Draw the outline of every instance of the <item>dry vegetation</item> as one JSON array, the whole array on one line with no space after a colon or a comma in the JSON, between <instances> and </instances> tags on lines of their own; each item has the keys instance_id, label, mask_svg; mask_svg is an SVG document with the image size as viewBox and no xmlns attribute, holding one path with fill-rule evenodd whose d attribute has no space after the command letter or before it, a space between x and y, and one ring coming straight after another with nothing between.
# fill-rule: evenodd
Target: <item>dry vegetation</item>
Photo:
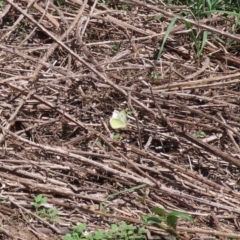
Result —
<instances>
[{"instance_id":1,"label":"dry vegetation","mask_svg":"<svg viewBox=\"0 0 240 240\"><path fill-rule=\"evenodd\" d=\"M240 153L239 142L240 136L239 59L237 50L226 50L220 42L210 36L200 59L196 58L194 46L182 21L177 21L165 45L162 56L157 60L157 55L168 25L175 13L171 7L160 7L152 3L147 5L142 1L114 1L110 4L101 6L93 1L46 1L6 0L0 11L0 90L1 146L0 161L1 197L0 214L2 239L59 239L72 229L72 225L87 222L91 230L106 229L110 224L123 221L140 225L142 214L149 214L151 207L161 205L168 211L178 210L194 217L194 223L180 221L177 230L186 239L240 237L240 191L239 183ZM205 28L227 41L239 41L240 37L229 33L232 27L227 17L215 16L199 22L190 21L195 27L194 32L200 36ZM34 197L40 194L49 198L46 208L57 207L61 221L51 223L38 217L33 207ZM114 109L126 109L131 112L126 129L117 131L110 128L109 120ZM143 188L108 198L108 196L145 183ZM147 227L154 234L162 235L167 234L153 227ZM161 12L162 18L155 18ZM114 140L117 133L120 139Z\"/></svg>"}]
</instances>

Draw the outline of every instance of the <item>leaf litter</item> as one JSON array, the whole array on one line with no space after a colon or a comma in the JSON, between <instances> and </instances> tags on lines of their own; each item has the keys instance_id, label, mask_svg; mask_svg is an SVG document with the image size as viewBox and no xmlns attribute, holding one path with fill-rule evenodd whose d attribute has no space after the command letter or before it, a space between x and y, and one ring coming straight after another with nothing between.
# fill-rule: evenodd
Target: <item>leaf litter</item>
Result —
<instances>
[{"instance_id":1,"label":"leaf litter","mask_svg":"<svg viewBox=\"0 0 240 240\"><path fill-rule=\"evenodd\" d=\"M150 213L148 209L161 205L168 211L177 211L189 214L194 218L194 223L180 220L176 230L188 239L196 237L239 237L240 190L239 185L240 150L239 145L239 105L239 54L235 49L227 51L223 44L214 37L215 33L224 41L240 41L238 35L231 33L231 27L221 15L198 21L185 19L180 14L176 16L171 9L137 0L130 1L113 1L108 5L90 1L84 1L32 2L22 0L17 3L5 0L1 13L0 76L1 88L0 92L1 146L0 158L1 198L0 212L2 216L0 231L2 235L18 239L59 239L80 223L87 223L91 230L106 229L112 224L124 221L140 226L142 215ZM34 199L39 193L48 198L46 208L57 208L60 220L52 224L38 217L33 209ZM112 130L109 123L113 110L127 109L130 113L126 129ZM199 34L205 34L205 44L199 58L184 21L188 21ZM151 233L162 237L167 233L147 225ZM114 134L119 134L118 138L112 138Z\"/></svg>"}]
</instances>

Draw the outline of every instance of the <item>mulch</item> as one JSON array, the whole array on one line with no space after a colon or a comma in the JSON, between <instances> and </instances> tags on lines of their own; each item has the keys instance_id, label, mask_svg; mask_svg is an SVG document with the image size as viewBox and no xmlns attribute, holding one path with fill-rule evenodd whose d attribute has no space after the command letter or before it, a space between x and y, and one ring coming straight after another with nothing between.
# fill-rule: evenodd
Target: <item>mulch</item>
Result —
<instances>
[{"instance_id":1,"label":"mulch","mask_svg":"<svg viewBox=\"0 0 240 240\"><path fill-rule=\"evenodd\" d=\"M112 1L106 5L98 1L17 1L6 0L0 12L0 121L0 181L0 217L1 223L0 234L7 239L59 239L78 224L87 223L89 231L109 228L110 224L124 221L130 224L142 225L141 215L151 214L150 209L156 205L168 211L178 211L191 215L194 219L194 223L179 219L176 232L184 239L199 238L240 238L240 186L240 149L239 145L240 111L239 85L240 81L240 61L238 48L230 47L237 45L240 39L232 24L235 18L216 14L199 21L191 19L187 6L165 6L149 1ZM44 208L57 208L60 220L52 223L43 218L39 217L33 205L34 199L39 193L48 198ZM113 130L108 123L113 111L123 109L128 112L128 124L125 129ZM190 35L190 30L198 37L200 45L204 31L208 31L208 39L199 58ZM167 236L163 230L147 225L150 236ZM168 38L164 39L171 20L177 16L177 20ZM187 29L183 20L189 21L192 25L192 30ZM158 51L164 42L163 53ZM24 230L24 235L19 234Z\"/></svg>"}]
</instances>

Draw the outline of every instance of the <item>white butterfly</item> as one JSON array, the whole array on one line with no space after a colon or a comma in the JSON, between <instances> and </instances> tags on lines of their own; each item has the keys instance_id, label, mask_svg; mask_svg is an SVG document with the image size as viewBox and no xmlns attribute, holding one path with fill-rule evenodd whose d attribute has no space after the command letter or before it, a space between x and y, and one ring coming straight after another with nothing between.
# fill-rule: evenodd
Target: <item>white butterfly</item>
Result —
<instances>
[{"instance_id":1,"label":"white butterfly","mask_svg":"<svg viewBox=\"0 0 240 240\"><path fill-rule=\"evenodd\" d=\"M114 111L111 118L110 119L110 124L113 129L118 129L125 128L127 125L127 115L125 111L125 110L120 111L120 112L116 110L114 110Z\"/></svg>"}]
</instances>

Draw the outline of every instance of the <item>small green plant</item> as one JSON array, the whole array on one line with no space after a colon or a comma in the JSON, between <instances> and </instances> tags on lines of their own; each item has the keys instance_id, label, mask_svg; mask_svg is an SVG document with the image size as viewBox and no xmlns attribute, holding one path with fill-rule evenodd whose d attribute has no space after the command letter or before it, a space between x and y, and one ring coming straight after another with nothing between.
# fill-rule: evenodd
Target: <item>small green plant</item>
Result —
<instances>
[{"instance_id":1,"label":"small green plant","mask_svg":"<svg viewBox=\"0 0 240 240\"><path fill-rule=\"evenodd\" d=\"M42 209L37 212L38 216L42 217L46 217L47 215L47 209L44 208Z\"/></svg>"},{"instance_id":2,"label":"small green plant","mask_svg":"<svg viewBox=\"0 0 240 240\"><path fill-rule=\"evenodd\" d=\"M45 208L41 208L42 206L42 204L47 203L48 199L47 197L43 197L41 193L34 198L34 202L33 204L36 209L38 216L42 217L47 218L48 221L51 222L51 223L59 220L58 211L56 208L51 208L47 209Z\"/></svg>"},{"instance_id":3,"label":"small green plant","mask_svg":"<svg viewBox=\"0 0 240 240\"><path fill-rule=\"evenodd\" d=\"M52 223L58 221L59 221L58 210L56 208L52 208L46 209L44 208L38 211L37 212L38 216L42 217L47 218L48 221Z\"/></svg>"},{"instance_id":4,"label":"small green plant","mask_svg":"<svg viewBox=\"0 0 240 240\"><path fill-rule=\"evenodd\" d=\"M193 0L174 0L170 2L172 3L170 4L177 5L184 5L188 6L189 10L188 13L184 10L182 11L185 15L189 17L190 13L195 16L198 20L206 16L206 12L215 11L229 11L239 13L240 3L239 1L227 0L197 0L199 1ZM209 16L208 13L207 16Z\"/></svg>"},{"instance_id":5,"label":"small green plant","mask_svg":"<svg viewBox=\"0 0 240 240\"><path fill-rule=\"evenodd\" d=\"M113 137L114 140L118 141L120 138L120 134L114 134Z\"/></svg>"},{"instance_id":6,"label":"small green plant","mask_svg":"<svg viewBox=\"0 0 240 240\"><path fill-rule=\"evenodd\" d=\"M111 49L112 52L114 53L118 52L121 46L121 43L115 43Z\"/></svg>"},{"instance_id":7,"label":"small green plant","mask_svg":"<svg viewBox=\"0 0 240 240\"><path fill-rule=\"evenodd\" d=\"M154 71L151 71L150 76L152 79L157 79L158 78L158 74Z\"/></svg>"},{"instance_id":8,"label":"small green plant","mask_svg":"<svg viewBox=\"0 0 240 240\"><path fill-rule=\"evenodd\" d=\"M1 9L4 5L4 1L2 0L0 0L0 7Z\"/></svg>"},{"instance_id":9,"label":"small green plant","mask_svg":"<svg viewBox=\"0 0 240 240\"><path fill-rule=\"evenodd\" d=\"M124 222L123 222L119 225L113 224L112 223L110 228L106 231L98 230L94 232L86 234L84 232L86 231L87 227L86 223L84 223L75 227L74 226L73 232L65 235L62 239L63 240L105 240L120 239L125 240L123 239L130 240L143 240L145 236L143 236L146 231L143 227L139 228L136 227L132 225L128 225Z\"/></svg>"},{"instance_id":10,"label":"small green plant","mask_svg":"<svg viewBox=\"0 0 240 240\"><path fill-rule=\"evenodd\" d=\"M62 240L78 240L85 239L81 237L85 237L84 234L84 232L86 229L87 228L86 223L82 223L84 224L77 225L77 226L73 228L73 232L71 233L66 234L63 238L62 236Z\"/></svg>"},{"instance_id":11,"label":"small green plant","mask_svg":"<svg viewBox=\"0 0 240 240\"><path fill-rule=\"evenodd\" d=\"M43 197L42 194L37 195L34 199L34 203L33 204L36 209L37 209L43 204L47 203L48 199L47 197Z\"/></svg>"},{"instance_id":12,"label":"small green plant","mask_svg":"<svg viewBox=\"0 0 240 240\"><path fill-rule=\"evenodd\" d=\"M195 136L197 138L202 138L206 137L206 133L202 131L200 131L196 133Z\"/></svg>"},{"instance_id":13,"label":"small green plant","mask_svg":"<svg viewBox=\"0 0 240 240\"><path fill-rule=\"evenodd\" d=\"M181 212L175 211L168 213L163 209L158 207L154 207L150 210L158 216L154 216L144 215L142 218L145 223L146 223L154 225L164 230L168 233L180 240L181 238L176 231L177 223L178 218L180 217L184 219L189 221L193 221L193 218L189 215Z\"/></svg>"}]
</instances>

